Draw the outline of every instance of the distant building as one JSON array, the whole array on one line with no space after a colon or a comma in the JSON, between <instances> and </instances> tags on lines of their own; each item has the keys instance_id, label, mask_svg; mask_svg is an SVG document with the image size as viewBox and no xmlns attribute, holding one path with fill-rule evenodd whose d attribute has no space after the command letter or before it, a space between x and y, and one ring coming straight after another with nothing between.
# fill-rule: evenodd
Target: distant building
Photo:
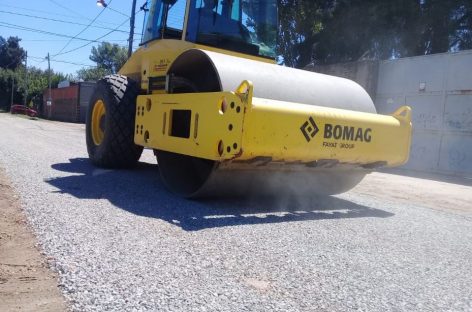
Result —
<instances>
[{"instance_id":1,"label":"distant building","mask_svg":"<svg viewBox=\"0 0 472 312\"><path fill-rule=\"evenodd\" d=\"M87 109L89 104L89 100L93 92L95 86L95 82L80 82L76 83L67 81L63 81L59 83L59 87L51 90L51 102L48 103L49 94L49 90L45 89L43 93L43 99L42 106L39 110L42 117L48 119L69 122L74 122L85 123Z\"/></svg>"},{"instance_id":2,"label":"distant building","mask_svg":"<svg viewBox=\"0 0 472 312\"><path fill-rule=\"evenodd\" d=\"M58 87L58 88L62 88L69 87L71 86L71 82L67 80L59 82Z\"/></svg>"}]
</instances>

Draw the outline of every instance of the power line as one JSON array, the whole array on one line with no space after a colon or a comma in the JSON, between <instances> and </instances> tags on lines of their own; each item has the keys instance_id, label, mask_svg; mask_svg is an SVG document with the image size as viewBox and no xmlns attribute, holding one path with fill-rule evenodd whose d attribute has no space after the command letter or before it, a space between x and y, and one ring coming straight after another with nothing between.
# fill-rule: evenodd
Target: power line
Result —
<instances>
[{"instance_id":1,"label":"power line","mask_svg":"<svg viewBox=\"0 0 472 312\"><path fill-rule=\"evenodd\" d=\"M72 38L72 36L44 31L42 30L34 29L18 25L8 23L0 22L0 27L3 27L13 29L28 31L45 34L55 36L61 37ZM59 55L61 55L75 51L87 46L93 43L97 42L98 43L102 43L106 41L100 41L100 38L101 39L117 30L115 29L94 40L87 39L81 38L73 38L77 40L88 41L90 41L88 43L77 48L64 52ZM46 60L44 59L37 61L36 66L40 65L41 64ZM130 19L127 19L121 24L116 28L120 27ZM58 61L56 60L50 60L53 61ZM88 65L83 64L87 67ZM1 25L3 24L8 24L6 25ZM9 25L11 26L6 26Z\"/></svg>"},{"instance_id":2,"label":"power line","mask_svg":"<svg viewBox=\"0 0 472 312\"><path fill-rule=\"evenodd\" d=\"M32 42L63 42L68 40L66 39L27 39L21 38L21 41Z\"/></svg>"},{"instance_id":3,"label":"power line","mask_svg":"<svg viewBox=\"0 0 472 312\"><path fill-rule=\"evenodd\" d=\"M70 64L83 66L96 67L96 65L92 65L81 63L67 61L61 60L51 60L51 62L65 63ZM47 57L31 56L27 56L30 58L38 60L42 60L47 59Z\"/></svg>"},{"instance_id":4,"label":"power line","mask_svg":"<svg viewBox=\"0 0 472 312\"><path fill-rule=\"evenodd\" d=\"M53 57L57 56L58 55L64 54L65 53L60 53L65 50L65 49L70 43L73 40L78 36L87 30L98 18L106 9L108 7L104 7L100 12L101 13L97 14L95 18L83 29L67 42L60 51L53 55ZM110 3L114 0L110 0L109 4L112 4ZM54 3L55 1L53 0L49 0ZM118 28L122 26L120 24L120 26Z\"/></svg>"},{"instance_id":5,"label":"power line","mask_svg":"<svg viewBox=\"0 0 472 312\"><path fill-rule=\"evenodd\" d=\"M52 62L56 62L69 64L81 66L92 67L98 67L95 65L91 65L79 63L64 61L55 60L51 60Z\"/></svg>"},{"instance_id":6,"label":"power line","mask_svg":"<svg viewBox=\"0 0 472 312\"><path fill-rule=\"evenodd\" d=\"M107 33L102 36L98 37L97 39L93 41L78 47L65 52L59 53L54 55L54 56L66 54L72 52L73 52L89 45L94 42L100 42L99 40L105 37L114 32L114 30L111 30L111 31ZM119 25L118 24L117 29L123 25L131 19L129 17L128 19L124 21ZM134 15L135 16L144 9L140 8ZM111 2L113 0L110 0L110 4Z\"/></svg>"},{"instance_id":7,"label":"power line","mask_svg":"<svg viewBox=\"0 0 472 312\"><path fill-rule=\"evenodd\" d=\"M48 0L57 6L65 10L74 14L75 15L83 18L84 16L80 14L75 11L74 11L67 7L62 5L62 4L57 2L53 0Z\"/></svg>"},{"instance_id":8,"label":"power line","mask_svg":"<svg viewBox=\"0 0 472 312\"><path fill-rule=\"evenodd\" d=\"M69 38L65 46L57 53L52 56L53 57L66 54L78 50L87 46L95 42L104 42L99 40L109 35L114 32L120 31L119 28L121 27L131 19L128 18L115 28L110 30L110 31L94 40L87 39L77 37L81 34L93 24L104 11L106 7L100 11L100 13L81 31L73 36L46 31L8 23L0 22L0 27L2 27L20 30L35 32L60 37ZM90 41L83 45L73 49L63 52L62 52L74 39L79 40L86 41ZM28 17L44 19L58 21L56 22L75 23L66 21L54 19L50 19L42 17L11 12L5 11L0 10L0 12L26 16ZM51 60L49 57L50 61L71 64L81 66L87 66L94 67L91 65L71 62L59 60ZM46 60L45 58L35 57L31 57L36 59L40 61L35 65L39 65ZM141 8L138 12L137 12L132 16L135 16L144 9ZM56 4L58 4L53 0L49 0ZM113 0L110 0L109 3L110 5ZM58 6L67 9L61 5Z\"/></svg>"},{"instance_id":9,"label":"power line","mask_svg":"<svg viewBox=\"0 0 472 312\"><path fill-rule=\"evenodd\" d=\"M98 67L95 65L91 65L80 63L66 61L60 60L51 60L51 62L55 62L69 64L80 66L93 67Z\"/></svg>"},{"instance_id":10,"label":"power line","mask_svg":"<svg viewBox=\"0 0 472 312\"><path fill-rule=\"evenodd\" d=\"M54 56L62 55L78 50L87 46L95 42L102 42L99 40L105 37L114 32L114 30L111 30L111 31L105 34L90 42L76 48L60 53L55 54ZM118 28L125 24L125 23L129 21L129 18L126 20L121 24L116 28Z\"/></svg>"},{"instance_id":11,"label":"power line","mask_svg":"<svg viewBox=\"0 0 472 312\"><path fill-rule=\"evenodd\" d=\"M38 60L38 58L39 57L35 57L37 60L34 62L36 62L35 66L38 66L44 62L45 62L47 58L41 58L41 60Z\"/></svg>"},{"instance_id":12,"label":"power line","mask_svg":"<svg viewBox=\"0 0 472 312\"><path fill-rule=\"evenodd\" d=\"M126 14L112 8L108 7L110 5L107 5L108 9L112 11L117 13L126 17L130 17L130 16Z\"/></svg>"},{"instance_id":13,"label":"power line","mask_svg":"<svg viewBox=\"0 0 472 312\"><path fill-rule=\"evenodd\" d=\"M19 25L9 23L1 22L0 23L0 27L3 27L13 29L21 30L49 35L58 37L62 37L72 39L91 42L91 43L95 42L99 42L96 40L94 40L77 37L67 35L63 34L46 31L38 29L31 28ZM112 32L116 31L116 29L112 29Z\"/></svg>"},{"instance_id":14,"label":"power line","mask_svg":"<svg viewBox=\"0 0 472 312\"><path fill-rule=\"evenodd\" d=\"M4 13L14 15L27 17L32 18L45 20L69 24L83 26L87 26L87 24L80 23L71 21L67 21L58 19L44 17L26 14L18 13L7 11L0 10L0 13ZM103 29L107 30L111 30L112 28L100 26L91 26L91 27ZM117 32L128 33L129 33L129 31L121 30L117 30Z\"/></svg>"},{"instance_id":15,"label":"power line","mask_svg":"<svg viewBox=\"0 0 472 312\"><path fill-rule=\"evenodd\" d=\"M44 57L30 56L28 57L30 58L43 60L44 58Z\"/></svg>"},{"instance_id":16,"label":"power line","mask_svg":"<svg viewBox=\"0 0 472 312\"><path fill-rule=\"evenodd\" d=\"M15 6L4 4L2 4L3 7L7 7L17 9L24 11L37 12L42 13L47 15L51 15L65 17L69 17L75 19L86 20L91 21L93 20L85 16L79 15L74 16L46 11L33 9L29 8L26 8ZM118 25L113 23L107 22L97 21L98 24L107 25L111 25L111 27ZM74 12L72 13L76 14L78 13Z\"/></svg>"},{"instance_id":17,"label":"power line","mask_svg":"<svg viewBox=\"0 0 472 312\"><path fill-rule=\"evenodd\" d=\"M66 39L25 39L21 38L21 41L30 42L40 42L38 43L45 42L64 42L68 40ZM126 42L130 40L126 39L111 39L106 41L101 41L104 42ZM134 41L139 41L142 39L137 38L135 39L132 40ZM92 41L91 39L90 41Z\"/></svg>"},{"instance_id":18,"label":"power line","mask_svg":"<svg viewBox=\"0 0 472 312\"><path fill-rule=\"evenodd\" d=\"M68 15L56 13L51 12L47 11L40 10L28 8L21 7L9 5L10 4L2 4L3 7L7 7L17 9L24 11L26 11L42 13L50 15L58 15L62 17L78 18L80 17L74 16ZM83 19L82 18L82 17L79 18Z\"/></svg>"},{"instance_id":19,"label":"power line","mask_svg":"<svg viewBox=\"0 0 472 312\"><path fill-rule=\"evenodd\" d=\"M35 29L19 25L9 23L1 22L0 23L0 27L3 27L13 29L21 30L38 33L54 36L68 38L75 38L73 37L68 35L56 33L51 32L38 29ZM74 39L85 41L89 41L88 39L82 38L76 38Z\"/></svg>"},{"instance_id":20,"label":"power line","mask_svg":"<svg viewBox=\"0 0 472 312\"><path fill-rule=\"evenodd\" d=\"M48 59L43 57L30 56L28 57L34 59L32 60L36 59L35 62L36 62L35 66L37 66L41 64L46 60Z\"/></svg>"},{"instance_id":21,"label":"power line","mask_svg":"<svg viewBox=\"0 0 472 312\"><path fill-rule=\"evenodd\" d=\"M67 11L72 13L77 16L78 16L83 19L85 18L86 19L90 20L85 16L71 9L70 8L63 5L54 0L48 0L57 6ZM114 11L118 13L122 14L124 14L116 10L111 9L112 8L107 8L110 10ZM114 0L110 0L110 4L112 1ZM92 20L92 24L94 21L96 20ZM126 15L124 15L127 17L130 17ZM100 12L99 16L101 14Z\"/></svg>"},{"instance_id":22,"label":"power line","mask_svg":"<svg viewBox=\"0 0 472 312\"><path fill-rule=\"evenodd\" d=\"M95 65L93 65L81 63L67 61L61 60L52 60L51 58L51 62L62 63L75 65L79 66L94 67L98 67ZM41 62L36 65L38 65L48 59L47 58L47 57L29 56L27 57Z\"/></svg>"}]
</instances>

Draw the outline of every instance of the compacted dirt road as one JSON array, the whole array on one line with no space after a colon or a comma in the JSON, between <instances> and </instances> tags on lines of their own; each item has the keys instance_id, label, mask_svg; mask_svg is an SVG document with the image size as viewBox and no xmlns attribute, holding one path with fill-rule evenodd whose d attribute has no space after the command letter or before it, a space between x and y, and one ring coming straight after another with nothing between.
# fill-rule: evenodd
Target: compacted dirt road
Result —
<instances>
[{"instance_id":1,"label":"compacted dirt road","mask_svg":"<svg viewBox=\"0 0 472 312\"><path fill-rule=\"evenodd\" d=\"M46 257L42 255L36 246L36 240L29 227L16 193L5 176L4 171L0 169L0 311L64 311L66 306L62 295L59 290L57 276L48 268Z\"/></svg>"},{"instance_id":2,"label":"compacted dirt road","mask_svg":"<svg viewBox=\"0 0 472 312\"><path fill-rule=\"evenodd\" d=\"M416 177L379 172L370 174L354 189L344 194L319 198L270 198L186 200L170 194L159 178L159 170L151 151L146 151L134 170L103 170L89 164L85 146L84 125L33 120L0 114L0 167L5 170L0 182L0 311L60 311L66 308L75 311L341 311L472 311L472 180L440 176ZM45 256L41 256L35 247L36 241ZM65 298L65 305L57 288Z\"/></svg>"}]
</instances>

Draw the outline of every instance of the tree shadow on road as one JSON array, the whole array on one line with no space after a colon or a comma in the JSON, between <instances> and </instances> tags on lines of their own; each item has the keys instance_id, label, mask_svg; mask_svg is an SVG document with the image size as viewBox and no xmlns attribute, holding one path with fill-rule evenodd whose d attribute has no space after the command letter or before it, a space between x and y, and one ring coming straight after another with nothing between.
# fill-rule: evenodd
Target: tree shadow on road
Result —
<instances>
[{"instance_id":1,"label":"tree shadow on road","mask_svg":"<svg viewBox=\"0 0 472 312\"><path fill-rule=\"evenodd\" d=\"M119 208L140 216L162 219L187 231L195 231L208 228L242 225L289 222L315 220L371 217L384 218L393 216L394 214L330 196L322 197L310 197L288 196L282 197L220 198L197 200L187 200L174 195L167 190L160 179L158 166L140 162L134 170L107 170L94 167L87 158L74 158L68 163L53 164L52 168L59 171L72 173L72 175L50 179L45 181L58 189L62 193L66 193L82 199L106 199Z\"/></svg>"}]
</instances>

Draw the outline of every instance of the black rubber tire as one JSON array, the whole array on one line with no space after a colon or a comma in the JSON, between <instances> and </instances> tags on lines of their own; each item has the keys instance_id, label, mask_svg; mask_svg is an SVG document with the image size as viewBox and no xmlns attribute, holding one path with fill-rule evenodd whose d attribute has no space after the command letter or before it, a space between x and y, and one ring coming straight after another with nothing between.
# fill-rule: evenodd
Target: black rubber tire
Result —
<instances>
[{"instance_id":1,"label":"black rubber tire","mask_svg":"<svg viewBox=\"0 0 472 312\"><path fill-rule=\"evenodd\" d=\"M140 158L143 148L134 143L134 133L136 110L136 99L139 91L136 82L125 76L116 74L107 76L97 82L94 92L91 97L88 109L86 124L86 141L89 158L94 165L106 168L128 168L134 166ZM93 107L98 100L102 100L105 106L104 138L100 145L96 145L93 140L91 126Z\"/></svg>"}]
</instances>

